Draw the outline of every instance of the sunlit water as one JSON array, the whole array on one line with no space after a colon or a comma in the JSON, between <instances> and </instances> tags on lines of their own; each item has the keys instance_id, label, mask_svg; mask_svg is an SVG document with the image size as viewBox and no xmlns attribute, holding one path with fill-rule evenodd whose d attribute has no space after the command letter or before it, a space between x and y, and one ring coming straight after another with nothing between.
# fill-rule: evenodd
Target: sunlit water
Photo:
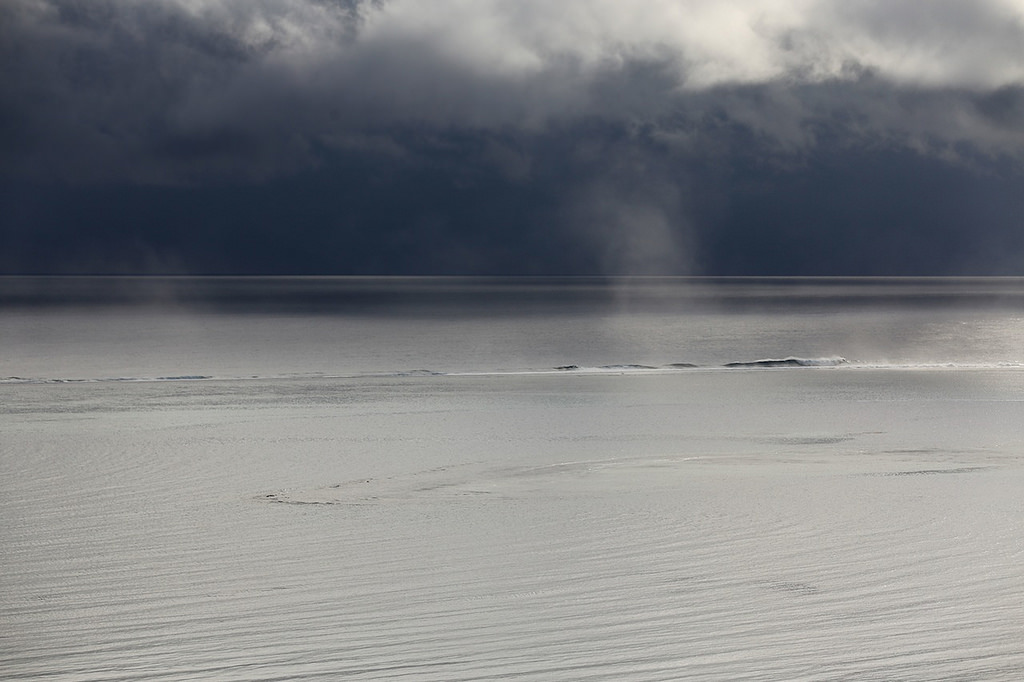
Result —
<instances>
[{"instance_id":1,"label":"sunlit water","mask_svg":"<svg viewBox=\"0 0 1024 682\"><path fill-rule=\"evenodd\" d=\"M0 541L0 678L40 680L528 679L535 680L809 679L1019 679L1024 666L1024 466L1024 284L1018 280L785 281L618 280L8 280L0 282Z\"/></svg>"}]
</instances>

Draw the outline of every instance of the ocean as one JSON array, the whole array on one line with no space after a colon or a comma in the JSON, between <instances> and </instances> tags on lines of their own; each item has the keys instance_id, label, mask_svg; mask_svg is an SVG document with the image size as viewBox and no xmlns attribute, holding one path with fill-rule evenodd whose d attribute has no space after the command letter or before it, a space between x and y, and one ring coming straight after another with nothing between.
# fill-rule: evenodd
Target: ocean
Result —
<instances>
[{"instance_id":1,"label":"ocean","mask_svg":"<svg viewBox=\"0 0 1024 682\"><path fill-rule=\"evenodd\" d=\"M0 288L0 678L16 680L1018 680L1024 668L1024 278L46 278L6 277Z\"/></svg>"}]
</instances>

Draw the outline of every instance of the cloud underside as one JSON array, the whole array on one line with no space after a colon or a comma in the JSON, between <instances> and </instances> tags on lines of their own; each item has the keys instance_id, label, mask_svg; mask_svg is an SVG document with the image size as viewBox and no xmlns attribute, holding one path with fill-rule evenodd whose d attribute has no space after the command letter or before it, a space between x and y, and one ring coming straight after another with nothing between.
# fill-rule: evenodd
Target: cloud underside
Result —
<instances>
[{"instance_id":1,"label":"cloud underside","mask_svg":"<svg viewBox=\"0 0 1024 682\"><path fill-rule=\"evenodd\" d=\"M962 144L988 155L1019 155L1024 145L1024 27L1020 5L1007 2L745 2L645 0L631 3L572 0L556 3L522 0L349 2L324 0L269 0L240 3L211 0L15 0L2 9L6 71L2 78L6 171L70 178L183 182L220 177L264 178L315 164L322 149L374 148L387 155L407 152L389 134L396 129L537 134L594 118L643 129L684 154L702 151L711 128L738 126L774 151L798 153L821 141L822 129L850 144L894 144L950 155Z\"/></svg>"},{"instance_id":2,"label":"cloud underside","mask_svg":"<svg viewBox=\"0 0 1024 682\"><path fill-rule=\"evenodd\" d=\"M730 243L819 243L819 251L857 252L853 226L828 235L798 225L859 214L862 220L948 220L950 206L939 216L907 208L926 193L969 197L968 205L994 201L997 228L980 256L1006 251L1016 204L999 194L1024 160L1024 6L1015 1L748 0L474 0L11 0L0 6L0 62L13 67L0 70L0 175L14 182L133 188L135 202L151 187L171 196L185 188L208 193L213 206L248 187L271 187L264 195L308 203L306 220L347 226L314 243L343 243L362 265L424 257L433 241L449 244L433 269L489 270L508 260L536 270L695 272L711 259L723 270L746 271L751 265ZM303 195L292 183L312 172L324 193ZM963 250L956 224L946 226L944 254ZM772 226L757 234L735 227L748 219ZM563 255L581 241L589 245L583 254ZM376 241L358 230L386 230ZM244 200L260 205L259 192Z\"/></svg>"}]
</instances>

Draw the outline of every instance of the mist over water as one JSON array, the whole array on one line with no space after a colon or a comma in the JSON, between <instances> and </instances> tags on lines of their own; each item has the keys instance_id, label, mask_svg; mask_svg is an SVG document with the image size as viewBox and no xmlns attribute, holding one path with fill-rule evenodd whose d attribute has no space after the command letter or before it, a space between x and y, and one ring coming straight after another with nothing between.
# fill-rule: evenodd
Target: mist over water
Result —
<instances>
[{"instance_id":1,"label":"mist over water","mask_svg":"<svg viewBox=\"0 0 1024 682\"><path fill-rule=\"evenodd\" d=\"M527 680L796 679L1015 679L1024 667L1021 543L1024 430L1024 284L1021 280L387 279L7 279L0 279L0 542L0 676L30 680L520 679Z\"/></svg>"},{"instance_id":2,"label":"mist over water","mask_svg":"<svg viewBox=\"0 0 1024 682\"><path fill-rule=\"evenodd\" d=\"M439 373L541 371L574 365L583 368L636 365L657 368L692 365L707 369L768 359L847 359L849 366L1003 366L1024 363L1024 281L1014 278L942 279L567 278L1 278L0 289L6 351L0 376L30 379L92 379L206 376L225 378L295 375L355 375L426 370Z\"/></svg>"}]
</instances>

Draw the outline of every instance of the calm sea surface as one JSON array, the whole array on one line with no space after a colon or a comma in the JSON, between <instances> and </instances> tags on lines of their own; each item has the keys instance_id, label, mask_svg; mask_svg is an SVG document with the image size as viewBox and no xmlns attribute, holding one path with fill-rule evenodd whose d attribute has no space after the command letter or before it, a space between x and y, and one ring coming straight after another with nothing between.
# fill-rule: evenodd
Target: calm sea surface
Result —
<instances>
[{"instance_id":1,"label":"calm sea surface","mask_svg":"<svg viewBox=\"0 0 1024 682\"><path fill-rule=\"evenodd\" d=\"M0 678L26 680L345 680L1019 679L1024 666L1024 301L1024 279L748 279L0 278Z\"/></svg>"}]
</instances>

